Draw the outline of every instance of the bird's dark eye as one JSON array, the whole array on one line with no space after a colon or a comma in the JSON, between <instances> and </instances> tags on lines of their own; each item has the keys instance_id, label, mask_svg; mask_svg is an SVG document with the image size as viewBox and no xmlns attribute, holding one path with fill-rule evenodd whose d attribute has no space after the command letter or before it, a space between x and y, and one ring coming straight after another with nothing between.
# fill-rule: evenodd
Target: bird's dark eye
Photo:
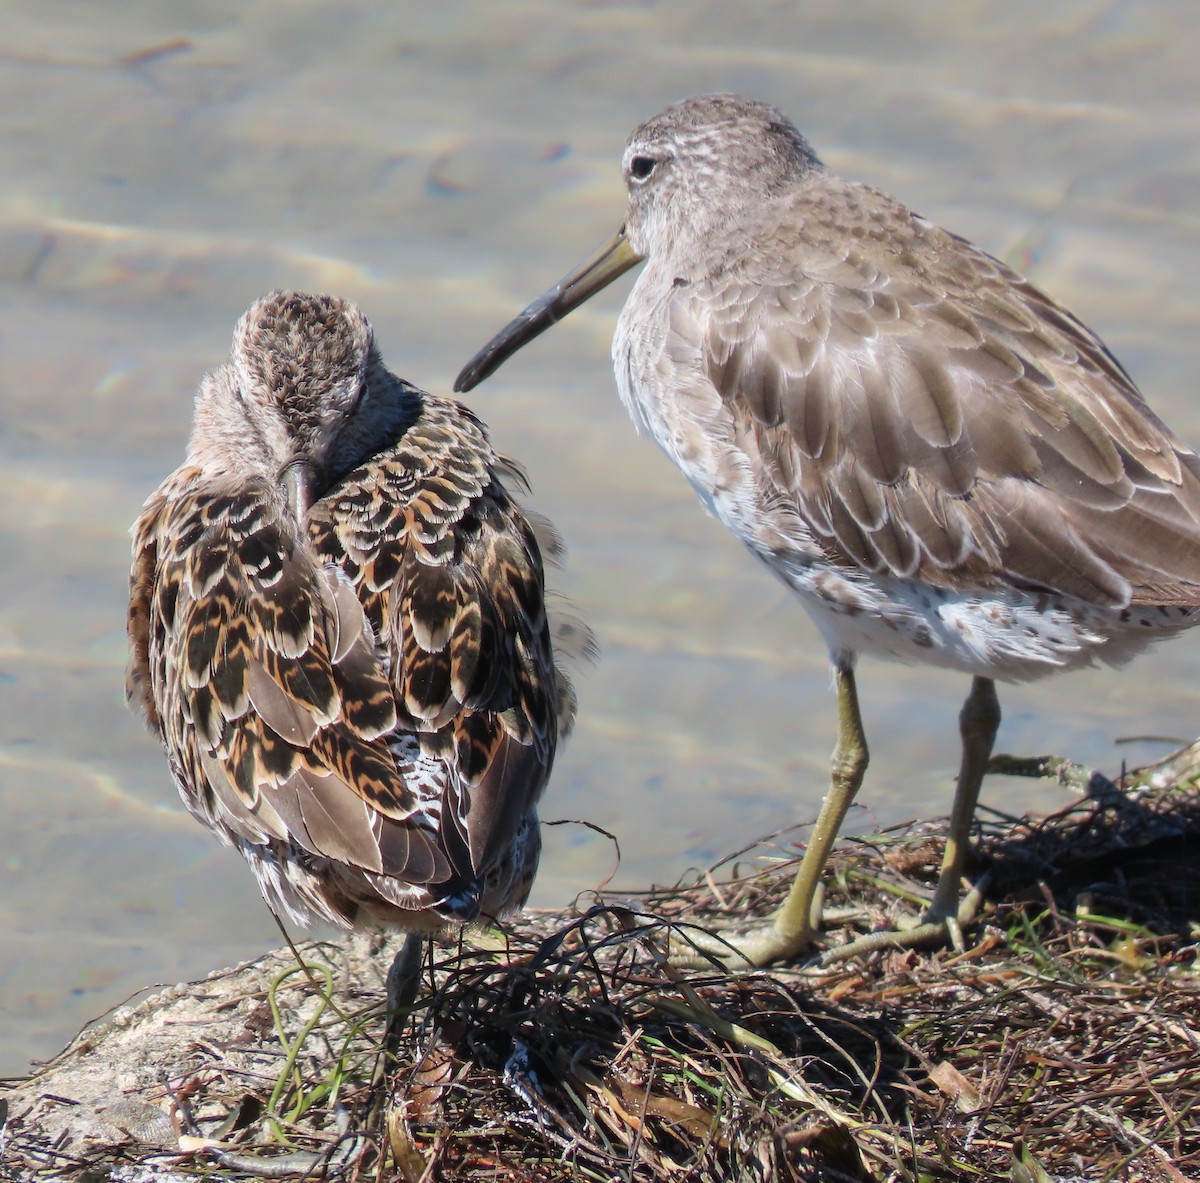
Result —
<instances>
[{"instance_id":1,"label":"bird's dark eye","mask_svg":"<svg viewBox=\"0 0 1200 1183\"><path fill-rule=\"evenodd\" d=\"M636 155L630 160L629 173L631 179L639 182L647 180L659 162L654 158L643 155Z\"/></svg>"}]
</instances>

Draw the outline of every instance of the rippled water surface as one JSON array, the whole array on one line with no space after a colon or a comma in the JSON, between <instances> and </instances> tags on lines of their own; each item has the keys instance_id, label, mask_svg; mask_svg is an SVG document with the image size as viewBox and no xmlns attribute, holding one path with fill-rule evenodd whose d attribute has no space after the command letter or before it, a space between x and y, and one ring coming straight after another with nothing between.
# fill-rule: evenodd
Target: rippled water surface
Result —
<instances>
[{"instance_id":1,"label":"rippled water surface","mask_svg":"<svg viewBox=\"0 0 1200 1183\"><path fill-rule=\"evenodd\" d=\"M615 228L623 203L617 164L627 131L670 100L706 90L738 89L784 106L832 168L874 183L1024 269L1104 334L1158 410L1191 442L1200 442L1199 31L1190 2L950 4L637 2L394 5L137 0L106 6L43 0L6 5L0 76L0 744L0 1073L54 1051L79 1024L144 985L194 976L278 942L248 871L183 814L155 743L122 705L127 529L146 493L181 460L196 380L225 356L234 320L256 295L280 286L335 290L364 304L393 369L439 393L485 337ZM604 659L581 680L581 721L545 802L546 818L587 818L619 836L623 886L669 880L758 835L813 815L821 795L835 721L823 648L803 613L698 506L671 464L635 435L614 393L607 346L625 286L586 306L469 397L502 448L529 467L538 506L556 520L572 552L560 585L598 632ZM1002 749L1063 752L1110 769L1160 749L1114 747L1123 734L1194 735L1200 717L1199 635L1162 648L1123 673L1097 672L1003 693ZM860 828L948 809L963 678L864 661L859 682L874 760L854 823ZM557 905L604 879L614 864L609 842L575 825L551 828L534 902ZM998 779L985 786L984 802L1013 812L1063 802L1055 789Z\"/></svg>"}]
</instances>

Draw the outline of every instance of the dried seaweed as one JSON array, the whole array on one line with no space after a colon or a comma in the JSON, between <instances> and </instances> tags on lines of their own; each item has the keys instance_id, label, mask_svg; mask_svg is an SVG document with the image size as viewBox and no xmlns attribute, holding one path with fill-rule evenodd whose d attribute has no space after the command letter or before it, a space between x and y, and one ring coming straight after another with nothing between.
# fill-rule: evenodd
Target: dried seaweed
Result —
<instances>
[{"instance_id":1,"label":"dried seaweed","mask_svg":"<svg viewBox=\"0 0 1200 1183\"><path fill-rule=\"evenodd\" d=\"M983 916L962 952L887 951L827 970L795 968L740 975L679 969L666 956L692 932L771 912L790 881L792 849L770 865L744 860L687 884L621 899L597 898L569 912L530 914L486 949L459 943L432 951L423 997L394 1060L379 1071L383 956L371 935L301 946L306 974L287 950L139 1003L84 1033L60 1057L6 1091L0 1179L305 1178L400 1180L859 1181L996 1179L1181 1180L1200 1176L1200 979L1196 964L1200 892L1200 798L1192 749L1120 788L1088 775L1086 800L1050 819L987 818L979 849L992 874ZM860 928L885 923L932 884L940 854L940 827L925 823L842 844L829 873L829 912Z\"/></svg>"}]
</instances>

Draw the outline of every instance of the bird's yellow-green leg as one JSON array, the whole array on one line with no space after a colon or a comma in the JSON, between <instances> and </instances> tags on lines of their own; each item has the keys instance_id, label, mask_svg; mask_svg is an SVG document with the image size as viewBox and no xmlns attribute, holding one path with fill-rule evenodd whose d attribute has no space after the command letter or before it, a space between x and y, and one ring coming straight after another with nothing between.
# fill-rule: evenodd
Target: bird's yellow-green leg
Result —
<instances>
[{"instance_id":1,"label":"bird's yellow-green leg","mask_svg":"<svg viewBox=\"0 0 1200 1183\"><path fill-rule=\"evenodd\" d=\"M830 786L823 801L800 866L785 901L777 912L769 929L744 943L740 950L751 964L758 966L793 957L807 949L821 920L814 912L814 904L830 851L864 778L869 756L859 708L854 671L848 664L838 663L834 669L838 711L838 736L831 762Z\"/></svg>"},{"instance_id":2,"label":"bird's yellow-green leg","mask_svg":"<svg viewBox=\"0 0 1200 1183\"><path fill-rule=\"evenodd\" d=\"M1001 714L993 680L977 676L960 713L960 731L962 738L962 756L941 871L932 901L919 922L902 930L874 932L826 952L821 959L824 965L885 948L912 948L946 943L948 937L955 948L962 949L962 928L971 922L979 905L981 893L978 887L971 889L960 903L959 892L972 823L982 782L1000 722Z\"/></svg>"},{"instance_id":3,"label":"bird's yellow-green leg","mask_svg":"<svg viewBox=\"0 0 1200 1183\"><path fill-rule=\"evenodd\" d=\"M838 707L838 737L832 759L830 785L813 828L810 840L787 897L766 930L742 935L730 934L726 942L695 941L698 947L734 968L756 967L797 956L810 947L814 930L820 926L819 906L815 906L827 857L864 777L868 762L868 751L860 714L853 668L847 661L837 660L833 666Z\"/></svg>"}]
</instances>

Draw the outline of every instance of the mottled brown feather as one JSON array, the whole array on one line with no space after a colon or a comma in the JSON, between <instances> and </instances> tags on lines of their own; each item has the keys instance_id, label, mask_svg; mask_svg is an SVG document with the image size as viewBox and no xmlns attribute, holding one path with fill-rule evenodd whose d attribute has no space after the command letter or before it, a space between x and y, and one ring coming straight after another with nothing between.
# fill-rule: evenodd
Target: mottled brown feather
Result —
<instances>
[{"instance_id":1,"label":"mottled brown feather","mask_svg":"<svg viewBox=\"0 0 1200 1183\"><path fill-rule=\"evenodd\" d=\"M531 883L539 848L535 807L550 771L560 731L559 705L574 703L568 681L555 666L537 540L500 479L514 471L495 454L479 421L460 404L427 395L385 371L360 311L336 298L277 293L256 304L240 322L231 360L202 385L188 461L150 497L135 526L129 621L129 696L159 734L187 808L247 856L271 904L300 920L318 916L348 924L363 914L420 932L520 906ZM312 500L301 518L293 494Z\"/></svg>"}]
</instances>

